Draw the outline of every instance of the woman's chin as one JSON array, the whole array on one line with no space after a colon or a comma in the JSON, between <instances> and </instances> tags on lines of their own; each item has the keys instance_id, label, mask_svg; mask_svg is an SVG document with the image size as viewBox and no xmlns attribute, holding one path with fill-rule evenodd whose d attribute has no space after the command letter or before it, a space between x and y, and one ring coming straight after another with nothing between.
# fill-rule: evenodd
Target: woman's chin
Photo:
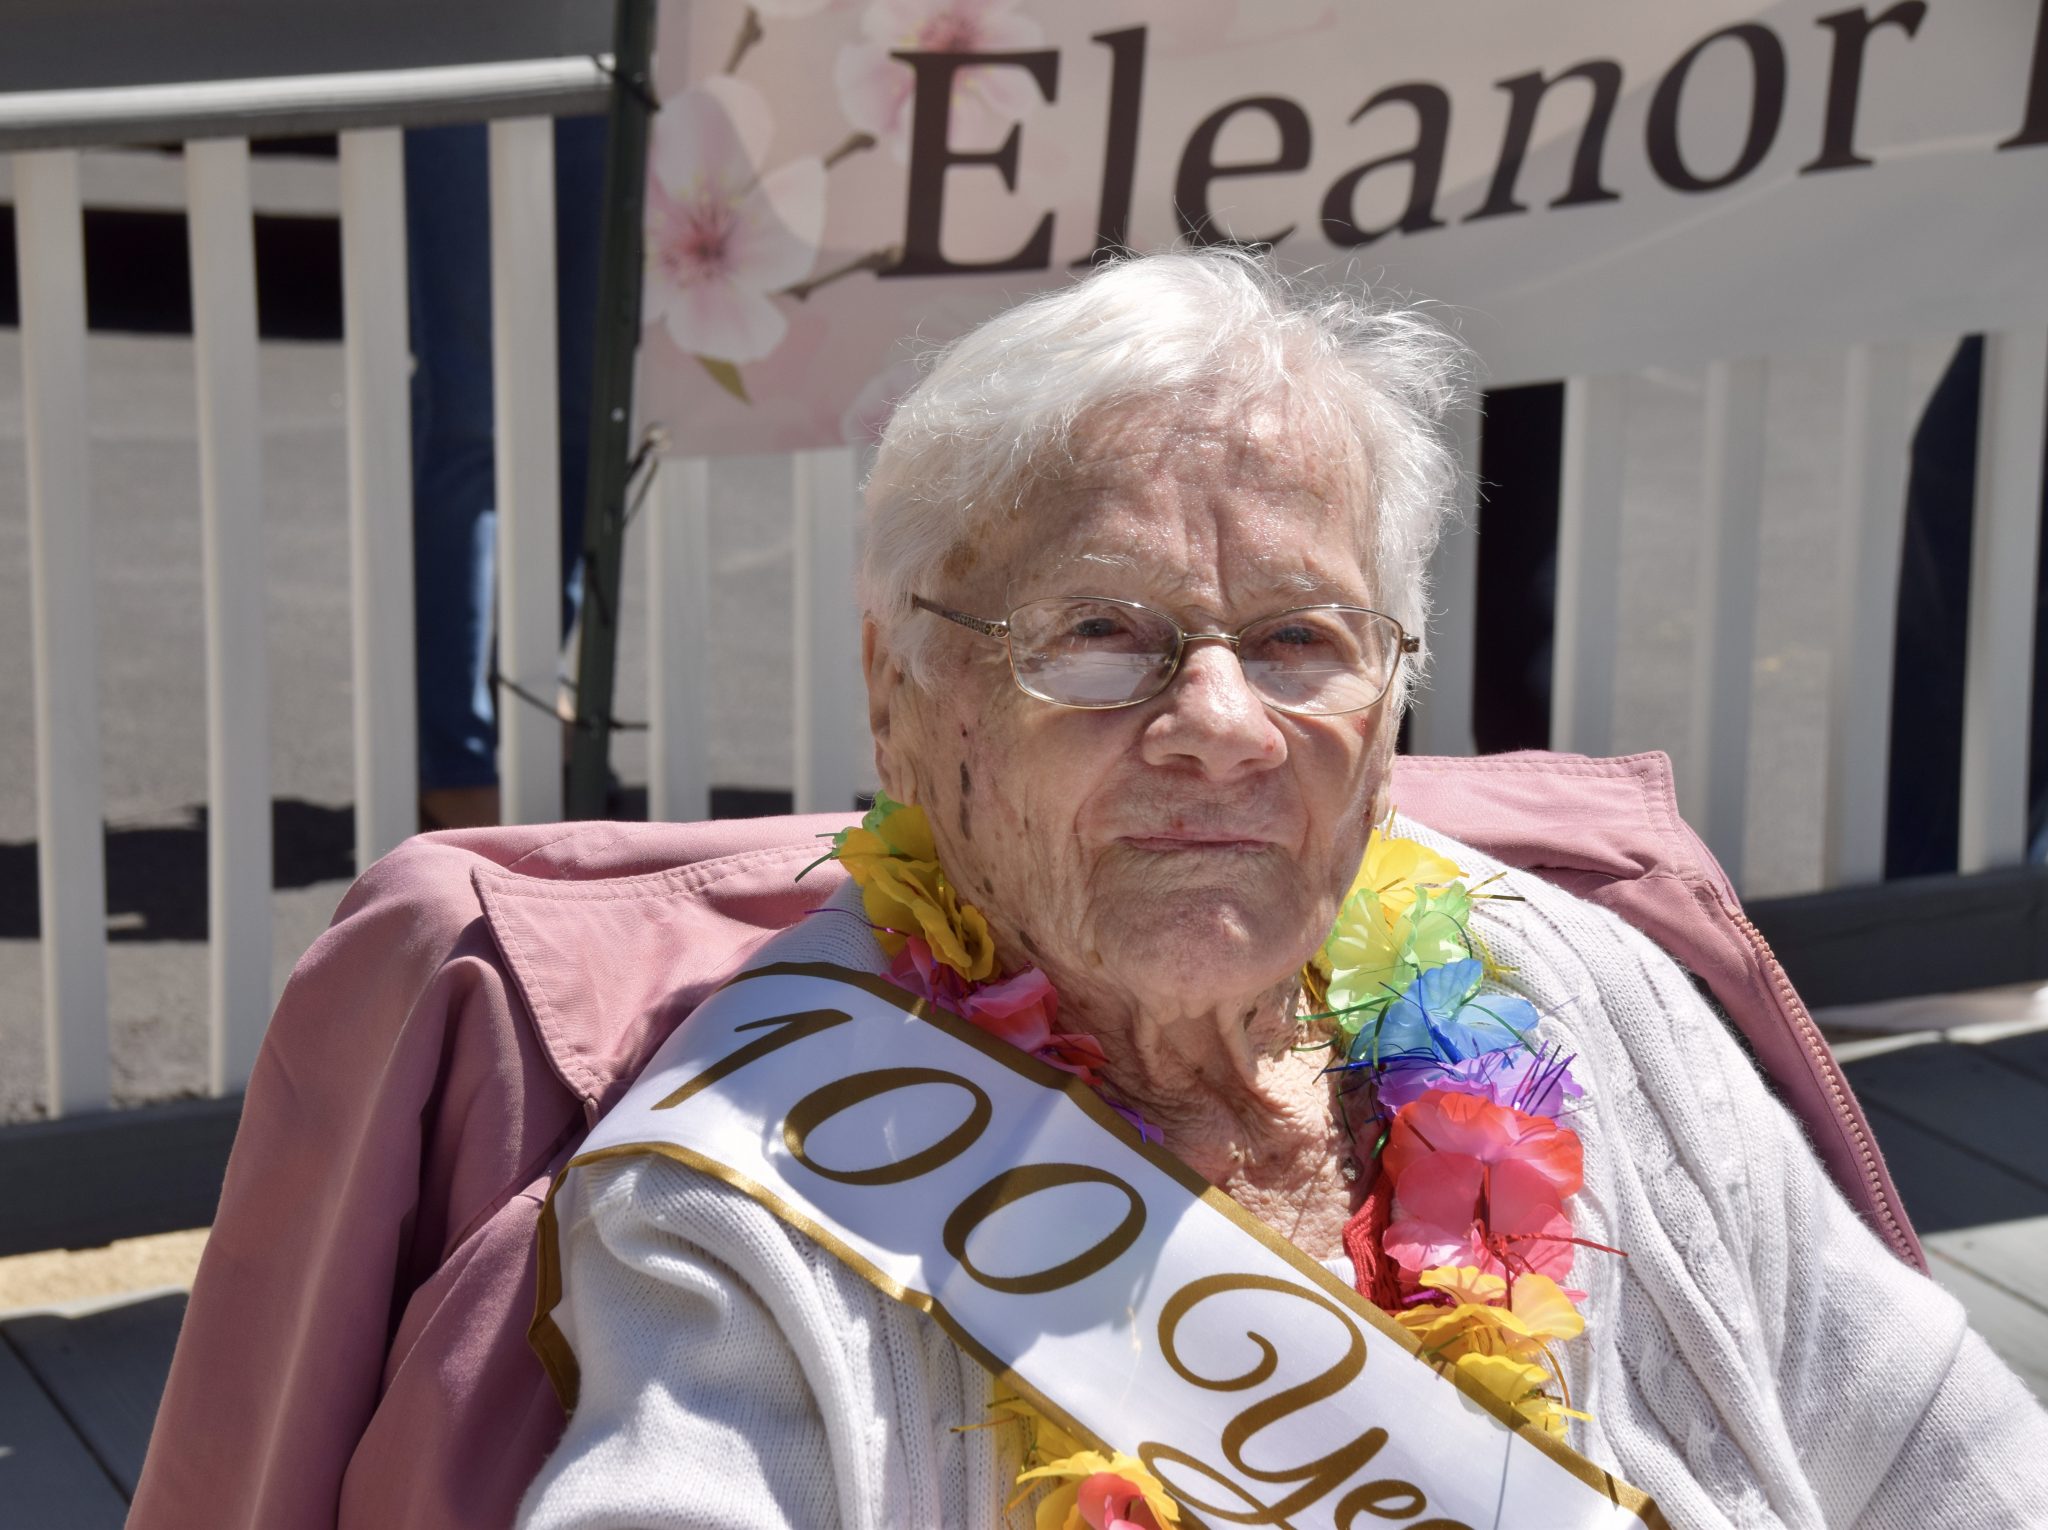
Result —
<instances>
[{"instance_id":1,"label":"woman's chin","mask_svg":"<svg viewBox=\"0 0 2048 1530\"><path fill-rule=\"evenodd\" d=\"M1119 984L1152 1001L1191 1000L1211 1005L1266 991L1289 976L1310 953L1296 949L1301 943L1301 925L1269 904L1255 905L1230 891L1218 890L1198 895L1170 895L1125 910L1097 930L1099 952Z\"/></svg>"}]
</instances>

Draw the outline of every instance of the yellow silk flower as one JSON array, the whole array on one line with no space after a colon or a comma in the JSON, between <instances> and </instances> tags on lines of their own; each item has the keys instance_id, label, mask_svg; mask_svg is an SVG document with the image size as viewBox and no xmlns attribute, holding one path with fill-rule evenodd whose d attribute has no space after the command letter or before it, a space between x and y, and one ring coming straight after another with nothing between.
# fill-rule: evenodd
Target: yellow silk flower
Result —
<instances>
[{"instance_id":1,"label":"yellow silk flower","mask_svg":"<svg viewBox=\"0 0 2048 1530\"><path fill-rule=\"evenodd\" d=\"M1569 1407L1545 1390L1551 1375L1544 1367L1498 1355L1466 1354L1456 1362L1457 1371L1468 1383L1508 1404L1516 1413L1554 1438L1565 1439L1568 1418L1588 1419L1589 1415Z\"/></svg>"},{"instance_id":2,"label":"yellow silk flower","mask_svg":"<svg viewBox=\"0 0 2048 1530\"><path fill-rule=\"evenodd\" d=\"M1461 879L1464 873L1456 864L1411 839L1390 836L1377 826L1372 832L1358 874L1346 895L1371 889L1389 926L1412 910L1418 887L1439 887Z\"/></svg>"},{"instance_id":3,"label":"yellow silk flower","mask_svg":"<svg viewBox=\"0 0 2048 1530\"><path fill-rule=\"evenodd\" d=\"M1424 970L1473 954L1467 928L1471 902L1460 882L1461 868L1415 841L1390 835L1376 827L1332 930L1311 963L1313 997L1332 1008L1358 1012L1345 1028L1355 1031L1367 1012L1380 1008Z\"/></svg>"},{"instance_id":4,"label":"yellow silk flower","mask_svg":"<svg viewBox=\"0 0 2048 1530\"><path fill-rule=\"evenodd\" d=\"M1140 1495L1156 1522L1163 1527L1178 1525L1178 1506L1153 1474L1141 1462L1120 1452L1109 1453L1089 1450L1023 1398L997 1398L990 1406L996 1422L1016 1419L1026 1427L1025 1467L1016 1478L1020 1490L1008 1506L1013 1508L1028 1496L1031 1482L1056 1480L1061 1484L1034 1509L1034 1530L1089 1530L1078 1504L1080 1484L1102 1472L1122 1478Z\"/></svg>"},{"instance_id":5,"label":"yellow silk flower","mask_svg":"<svg viewBox=\"0 0 2048 1530\"><path fill-rule=\"evenodd\" d=\"M1516 1277L1511 1296L1504 1278L1470 1267L1441 1267L1423 1271L1418 1282L1454 1297L1456 1305L1413 1308L1395 1314L1396 1320L1419 1339L1426 1357L1452 1362L1465 1380L1510 1405L1518 1414L1556 1438L1564 1438L1567 1418L1588 1418L1548 1392L1552 1376L1547 1341L1575 1338L1584 1330L1583 1318L1558 1286L1547 1277L1531 1272ZM1494 1305L1506 1297L1508 1305Z\"/></svg>"},{"instance_id":6,"label":"yellow silk flower","mask_svg":"<svg viewBox=\"0 0 2048 1530\"><path fill-rule=\"evenodd\" d=\"M961 903L939 863L930 827L922 808L896 803L882 795L860 826L846 831L837 841L836 858L862 890L864 910L884 950L893 957L903 948L907 934L921 935L937 960L971 983L996 976L995 940L979 910Z\"/></svg>"},{"instance_id":7,"label":"yellow silk flower","mask_svg":"<svg viewBox=\"0 0 2048 1530\"><path fill-rule=\"evenodd\" d=\"M1503 1355L1524 1362L1542 1356L1549 1341L1571 1339L1583 1332L1585 1322L1568 1297L1549 1277L1532 1272L1516 1276L1511 1293L1504 1278L1469 1266L1429 1268L1418 1276L1419 1284L1451 1295L1455 1304L1412 1307L1395 1314L1396 1320L1419 1340L1426 1354L1455 1361L1467 1354Z\"/></svg>"}]
</instances>

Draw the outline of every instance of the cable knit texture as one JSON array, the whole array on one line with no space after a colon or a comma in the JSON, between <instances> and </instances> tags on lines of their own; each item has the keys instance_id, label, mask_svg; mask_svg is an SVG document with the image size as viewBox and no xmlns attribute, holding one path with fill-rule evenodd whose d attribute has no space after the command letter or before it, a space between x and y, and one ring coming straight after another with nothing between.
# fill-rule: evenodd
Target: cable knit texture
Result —
<instances>
[{"instance_id":1,"label":"cable knit texture","mask_svg":"<svg viewBox=\"0 0 2048 1530\"><path fill-rule=\"evenodd\" d=\"M1585 1145L1585 1187L1572 1201L1576 1235L1628 1251L1625 1258L1582 1249L1571 1280L1586 1290L1587 1335L1563 1348L1574 1399L1594 1420L1572 1426L1573 1446L1653 1496L1674 1527L1857 1527L1861 1530L2018 1527L2048 1523L2048 1416L1966 1323L1958 1302L1888 1253L1839 1194L1800 1132L1683 971L1628 925L1531 877L1511 877L1524 902L1487 905L1478 929L1490 952L1544 1017L1543 1035L1571 1050L1586 1095L1571 1121ZM561 1231L566 1295L580 1336L581 1398L561 1443L530 1490L519 1521L528 1530L713 1527L1025 1528L1027 1509L1003 1513L1018 1462L1015 1430L983 1428L991 1381L927 1316L886 1298L828 1253L734 1190L671 1161L645 1157L593 1166L584 1215ZM828 906L764 946L755 962L814 960L879 972L885 963L846 888ZM1404 830L1453 858L1476 881L1502 868L1478 853L1407 822Z\"/></svg>"}]
</instances>

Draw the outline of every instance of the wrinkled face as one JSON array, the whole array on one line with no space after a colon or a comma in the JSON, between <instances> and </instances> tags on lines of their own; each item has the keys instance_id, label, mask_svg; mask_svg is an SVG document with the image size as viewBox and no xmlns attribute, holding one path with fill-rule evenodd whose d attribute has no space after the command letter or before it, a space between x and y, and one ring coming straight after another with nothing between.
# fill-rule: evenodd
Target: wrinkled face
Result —
<instances>
[{"instance_id":1,"label":"wrinkled face","mask_svg":"<svg viewBox=\"0 0 2048 1530\"><path fill-rule=\"evenodd\" d=\"M1027 696L1012 683L1002 642L944 622L925 687L906 679L870 630L868 672L881 782L891 795L927 808L944 865L964 896L989 916L1008 963L1042 965L1057 985L1107 983L1159 1006L1197 1008L1285 983L1326 934L1381 806L1396 725L1390 700L1362 713L1322 718L1275 713L1248 687L1236 656L1224 644L1191 644L1171 685L1151 701L1106 712L1066 709ZM1329 602L1372 606L1372 583L1361 561L1355 491L1282 428L1209 421L1193 425L1148 412L1103 423L1079 436L1070 468L1036 489L1018 517L955 557L925 596L953 608L996 619L1024 600L1057 595L1103 595L1142 602L1169 613L1188 631L1229 630L1290 607Z\"/></svg>"}]
</instances>

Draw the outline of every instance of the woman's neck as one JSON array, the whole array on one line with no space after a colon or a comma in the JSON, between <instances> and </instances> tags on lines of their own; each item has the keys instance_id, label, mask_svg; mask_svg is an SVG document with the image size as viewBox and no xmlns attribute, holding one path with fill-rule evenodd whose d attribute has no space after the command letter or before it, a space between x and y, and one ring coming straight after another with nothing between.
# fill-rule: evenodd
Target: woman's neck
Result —
<instances>
[{"instance_id":1,"label":"woman's neck","mask_svg":"<svg viewBox=\"0 0 2048 1530\"><path fill-rule=\"evenodd\" d=\"M1274 989L1229 1003L1176 1012L1125 994L1060 986L1062 1029L1093 1034L1108 1059L1104 1076L1117 1097L1163 1134L1165 1148L1270 1225L1311 1253L1333 1252L1351 1208L1350 1143L1326 1073L1329 1055L1299 1018L1299 984L1292 978Z\"/></svg>"}]
</instances>

